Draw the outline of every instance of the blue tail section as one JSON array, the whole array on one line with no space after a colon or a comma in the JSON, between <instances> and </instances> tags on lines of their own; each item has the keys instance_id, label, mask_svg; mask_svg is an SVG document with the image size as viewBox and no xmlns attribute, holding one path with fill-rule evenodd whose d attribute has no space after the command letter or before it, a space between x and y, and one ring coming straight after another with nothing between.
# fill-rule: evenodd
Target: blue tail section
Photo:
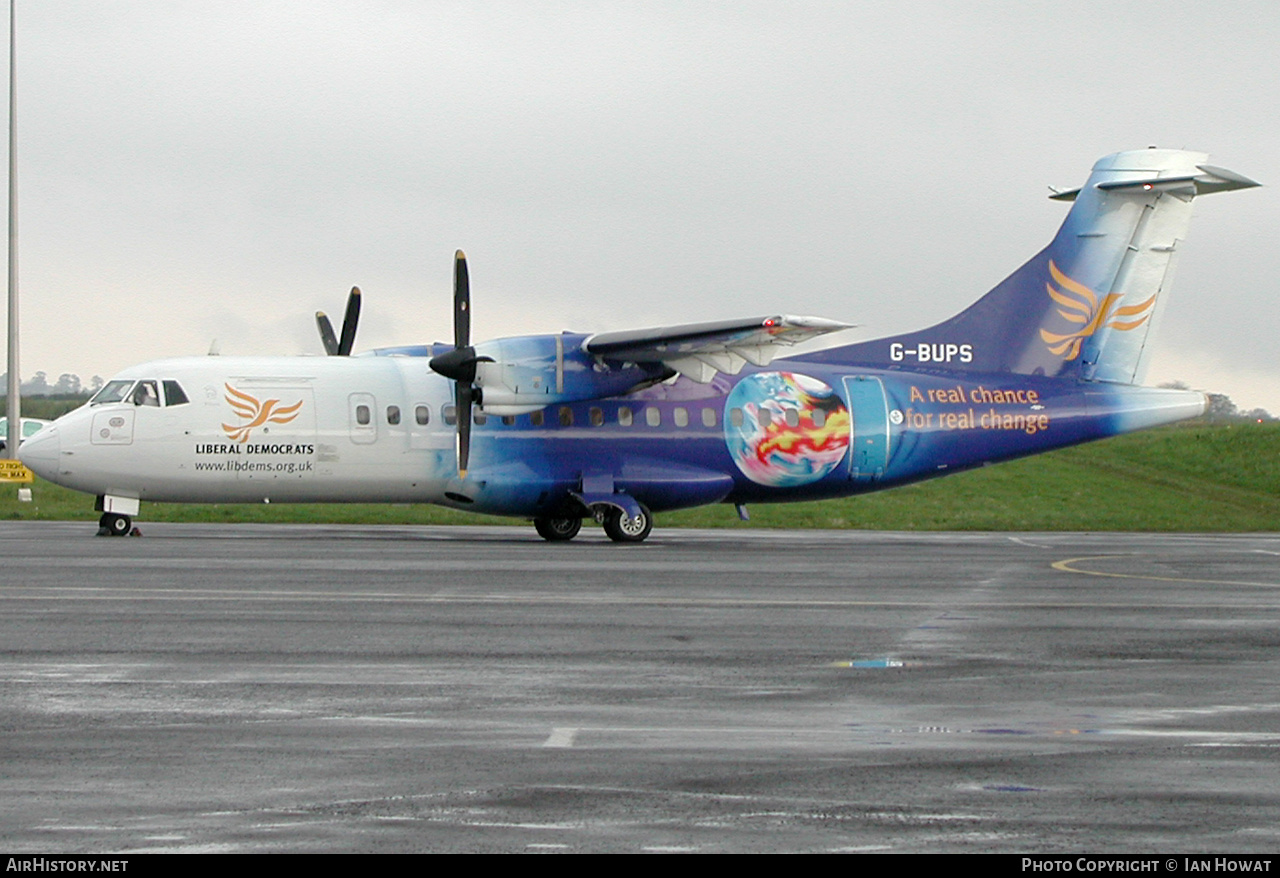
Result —
<instances>
[{"instance_id":1,"label":"blue tail section","mask_svg":"<svg viewBox=\"0 0 1280 878\"><path fill-rule=\"evenodd\" d=\"M1051 196L1074 204L1052 243L959 315L925 330L805 355L806 360L858 366L1067 377L1131 384L1142 382L1150 352L1149 342L1162 311L1179 249L1189 225L1193 199L1198 195L1259 185L1237 174L1208 165L1206 154L1175 150L1150 149L1113 154L1098 161L1084 187Z\"/></svg>"}]
</instances>

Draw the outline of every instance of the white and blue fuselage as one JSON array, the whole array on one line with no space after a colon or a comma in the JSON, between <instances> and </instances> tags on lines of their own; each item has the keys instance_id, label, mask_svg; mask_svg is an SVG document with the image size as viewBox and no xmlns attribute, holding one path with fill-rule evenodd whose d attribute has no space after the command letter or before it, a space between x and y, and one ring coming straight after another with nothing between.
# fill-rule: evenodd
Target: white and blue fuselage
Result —
<instances>
[{"instance_id":1,"label":"white and blue fuselage","mask_svg":"<svg viewBox=\"0 0 1280 878\"><path fill-rule=\"evenodd\" d=\"M44 478L97 496L108 528L138 511L138 501L231 502L427 502L532 519L547 539L569 539L583 517L601 517L616 540L644 539L651 512L706 504L819 499L871 491L1194 416L1204 410L1203 394L1138 386L1196 195L1257 185L1188 151L1144 150L1104 158L1083 188L1057 197L1076 202L1054 241L969 309L927 330L784 358L779 348L845 327L826 320L781 317L595 335L534 336L479 344L391 349L361 356L170 359L135 366L119 374L87 405L61 418L22 446L23 462ZM470 408L469 438L456 422Z\"/></svg>"}]
</instances>

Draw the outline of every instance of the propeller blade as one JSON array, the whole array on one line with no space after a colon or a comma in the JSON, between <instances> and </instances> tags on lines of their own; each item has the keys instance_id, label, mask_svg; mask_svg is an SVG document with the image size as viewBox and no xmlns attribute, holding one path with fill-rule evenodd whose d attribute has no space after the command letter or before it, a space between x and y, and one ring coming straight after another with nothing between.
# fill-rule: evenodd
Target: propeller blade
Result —
<instances>
[{"instance_id":1,"label":"propeller blade","mask_svg":"<svg viewBox=\"0 0 1280 878\"><path fill-rule=\"evenodd\" d=\"M455 253L454 291L454 342L456 350L469 346L470 332L470 302L469 279L466 257L463 251L459 250Z\"/></svg>"},{"instance_id":2,"label":"propeller blade","mask_svg":"<svg viewBox=\"0 0 1280 878\"><path fill-rule=\"evenodd\" d=\"M457 437L456 452L458 469L460 478L465 478L469 461L469 446L472 417L473 388L469 383L459 382L457 386Z\"/></svg>"},{"instance_id":3,"label":"propeller blade","mask_svg":"<svg viewBox=\"0 0 1280 878\"><path fill-rule=\"evenodd\" d=\"M324 349L327 355L332 356L337 355L338 351L338 342L331 323L327 315L321 311L317 311L315 315L321 338Z\"/></svg>"},{"instance_id":4,"label":"propeller blade","mask_svg":"<svg viewBox=\"0 0 1280 878\"><path fill-rule=\"evenodd\" d=\"M481 399L481 390L474 385L477 362L492 361L489 357L477 357L475 349L470 346L470 302L469 273L464 252L458 249L455 254L454 287L454 349L429 361L429 368L455 382L456 416L456 457L459 477L465 479L468 466L473 404Z\"/></svg>"},{"instance_id":5,"label":"propeller blade","mask_svg":"<svg viewBox=\"0 0 1280 878\"><path fill-rule=\"evenodd\" d=\"M341 356L349 356L354 343L361 305L361 293L358 287L353 287L349 295L346 311L343 322L341 338L337 346L337 354Z\"/></svg>"}]
</instances>

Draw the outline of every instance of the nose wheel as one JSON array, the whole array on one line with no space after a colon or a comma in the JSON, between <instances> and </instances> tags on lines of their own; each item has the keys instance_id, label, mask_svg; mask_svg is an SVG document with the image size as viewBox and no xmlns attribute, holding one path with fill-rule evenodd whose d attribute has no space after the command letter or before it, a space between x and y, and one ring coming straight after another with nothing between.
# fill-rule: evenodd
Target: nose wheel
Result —
<instances>
[{"instance_id":1,"label":"nose wheel","mask_svg":"<svg viewBox=\"0 0 1280 878\"><path fill-rule=\"evenodd\" d=\"M104 513L99 520L99 535L110 536L125 536L130 533L132 526L131 518L126 515L115 513Z\"/></svg>"}]
</instances>

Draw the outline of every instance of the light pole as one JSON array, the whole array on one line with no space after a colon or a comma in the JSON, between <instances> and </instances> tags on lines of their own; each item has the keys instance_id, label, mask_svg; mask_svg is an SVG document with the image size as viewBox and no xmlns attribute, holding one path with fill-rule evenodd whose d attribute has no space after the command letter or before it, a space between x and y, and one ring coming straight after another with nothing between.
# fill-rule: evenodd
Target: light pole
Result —
<instances>
[{"instance_id":1,"label":"light pole","mask_svg":"<svg viewBox=\"0 0 1280 878\"><path fill-rule=\"evenodd\" d=\"M8 218L8 274L7 421L6 455L16 460L21 435L18 330L19 318L18 305L17 251L16 126L15 23L15 0L10 0L9 81L9 136L8 147L9 157Z\"/></svg>"}]
</instances>

